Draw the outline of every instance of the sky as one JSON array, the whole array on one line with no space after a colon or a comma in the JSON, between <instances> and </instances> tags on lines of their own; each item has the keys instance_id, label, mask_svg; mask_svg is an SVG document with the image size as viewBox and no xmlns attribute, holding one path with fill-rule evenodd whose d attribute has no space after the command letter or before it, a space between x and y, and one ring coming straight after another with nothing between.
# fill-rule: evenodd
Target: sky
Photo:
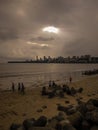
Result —
<instances>
[{"instance_id":1,"label":"sky","mask_svg":"<svg viewBox=\"0 0 98 130\"><path fill-rule=\"evenodd\" d=\"M60 56L64 56L64 57L76 55L77 56L88 54L92 55L93 56L98 56L98 50L97 52L98 44L98 0L0 0L0 61L4 60L23 59L34 59L36 55L40 57L47 56L55 57ZM58 33L43 31L43 28L53 26L59 30Z\"/></svg>"}]
</instances>

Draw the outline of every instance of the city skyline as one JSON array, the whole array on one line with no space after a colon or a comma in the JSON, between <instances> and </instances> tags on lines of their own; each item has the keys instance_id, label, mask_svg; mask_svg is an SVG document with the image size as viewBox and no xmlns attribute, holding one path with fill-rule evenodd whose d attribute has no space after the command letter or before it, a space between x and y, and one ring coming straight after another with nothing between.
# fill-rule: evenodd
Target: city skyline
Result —
<instances>
[{"instance_id":1,"label":"city skyline","mask_svg":"<svg viewBox=\"0 0 98 130\"><path fill-rule=\"evenodd\" d=\"M37 56L34 58L33 59L19 60L8 61L8 63L98 63L98 57L94 57L90 55L83 55L79 56L74 56L70 57L72 56L65 57L59 56L60 57L55 57L47 56L49 57L45 56L41 57Z\"/></svg>"},{"instance_id":2,"label":"city skyline","mask_svg":"<svg viewBox=\"0 0 98 130\"><path fill-rule=\"evenodd\" d=\"M50 56L55 57L62 56L64 57L76 55L80 56L83 55L89 54L93 56L98 56L98 50L97 52L98 44L98 35L97 37L98 31L98 1L96 0L95 1L91 0L37 0L0 0L0 62L3 61L14 60L12 59L21 60L30 58L31 59L35 56L40 56L40 57L52 55Z\"/></svg>"}]
</instances>

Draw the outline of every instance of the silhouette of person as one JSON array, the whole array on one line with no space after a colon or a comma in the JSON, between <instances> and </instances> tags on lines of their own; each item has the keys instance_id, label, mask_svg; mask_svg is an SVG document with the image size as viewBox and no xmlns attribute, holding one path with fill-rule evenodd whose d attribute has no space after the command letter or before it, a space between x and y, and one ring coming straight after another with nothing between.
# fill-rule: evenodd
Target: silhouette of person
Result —
<instances>
[{"instance_id":1,"label":"silhouette of person","mask_svg":"<svg viewBox=\"0 0 98 130\"><path fill-rule=\"evenodd\" d=\"M21 86L19 82L18 85L18 92L20 92Z\"/></svg>"},{"instance_id":2,"label":"silhouette of person","mask_svg":"<svg viewBox=\"0 0 98 130\"><path fill-rule=\"evenodd\" d=\"M43 87L42 90L42 95L47 95L46 87Z\"/></svg>"},{"instance_id":3,"label":"silhouette of person","mask_svg":"<svg viewBox=\"0 0 98 130\"><path fill-rule=\"evenodd\" d=\"M23 82L21 85L21 91L24 95L25 93L25 88Z\"/></svg>"},{"instance_id":4,"label":"silhouette of person","mask_svg":"<svg viewBox=\"0 0 98 130\"><path fill-rule=\"evenodd\" d=\"M12 89L13 93L15 90L15 86L13 82L12 83Z\"/></svg>"},{"instance_id":5,"label":"silhouette of person","mask_svg":"<svg viewBox=\"0 0 98 130\"><path fill-rule=\"evenodd\" d=\"M52 87L56 87L54 86L56 85L54 81L52 81Z\"/></svg>"},{"instance_id":6,"label":"silhouette of person","mask_svg":"<svg viewBox=\"0 0 98 130\"><path fill-rule=\"evenodd\" d=\"M51 84L51 79L49 82L49 87L53 86Z\"/></svg>"},{"instance_id":7,"label":"silhouette of person","mask_svg":"<svg viewBox=\"0 0 98 130\"><path fill-rule=\"evenodd\" d=\"M69 80L70 84L72 81L72 77L70 75Z\"/></svg>"}]
</instances>

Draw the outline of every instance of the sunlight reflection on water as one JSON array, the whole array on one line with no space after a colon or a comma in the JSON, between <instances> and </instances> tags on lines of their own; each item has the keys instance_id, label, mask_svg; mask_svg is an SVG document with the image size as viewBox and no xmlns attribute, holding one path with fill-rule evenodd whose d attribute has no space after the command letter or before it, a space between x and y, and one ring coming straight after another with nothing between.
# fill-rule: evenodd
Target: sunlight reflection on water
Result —
<instances>
[{"instance_id":1,"label":"sunlight reflection on water","mask_svg":"<svg viewBox=\"0 0 98 130\"><path fill-rule=\"evenodd\" d=\"M14 82L17 86L18 82L24 82L25 86L28 87L34 87L39 86L48 85L49 80L53 80L58 83L62 83L61 82L65 83L69 81L69 77L72 76L73 80L74 81L79 80L83 77L81 73L81 72L85 70L96 69L98 66L95 64L0 64L0 84L1 82L0 88L6 89L4 88L10 88L11 84L11 82Z\"/></svg>"}]
</instances>

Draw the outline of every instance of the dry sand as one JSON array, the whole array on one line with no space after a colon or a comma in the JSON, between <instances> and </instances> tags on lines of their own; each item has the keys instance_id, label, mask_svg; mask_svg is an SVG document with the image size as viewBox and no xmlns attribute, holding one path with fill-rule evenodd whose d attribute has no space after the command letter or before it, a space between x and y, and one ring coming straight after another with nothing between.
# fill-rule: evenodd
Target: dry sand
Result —
<instances>
[{"instance_id":1,"label":"dry sand","mask_svg":"<svg viewBox=\"0 0 98 130\"><path fill-rule=\"evenodd\" d=\"M73 97L73 96L64 95L66 96L63 98L55 97L51 99L47 98L48 97L41 96L41 88L34 88L31 90L26 90L26 94L24 95L21 94L17 92L14 93L10 91L0 91L0 130L8 130L11 123L22 123L24 119L33 118L31 117L37 118L42 115L44 115L49 118L54 116L58 114L57 108L57 104L60 104L65 106L69 104L65 103L66 100L70 101L69 105L70 104L76 104L76 100L78 97L83 98L82 100L86 101L91 98L96 97L98 97L98 75L94 76L87 77L85 78L80 81L75 82L70 84L71 88L72 86L76 88L83 87L83 89L84 89L82 94L78 94ZM45 109L43 109L44 104L45 105L48 107ZM37 110L40 110L41 108L42 112L38 112Z\"/></svg>"}]
</instances>

